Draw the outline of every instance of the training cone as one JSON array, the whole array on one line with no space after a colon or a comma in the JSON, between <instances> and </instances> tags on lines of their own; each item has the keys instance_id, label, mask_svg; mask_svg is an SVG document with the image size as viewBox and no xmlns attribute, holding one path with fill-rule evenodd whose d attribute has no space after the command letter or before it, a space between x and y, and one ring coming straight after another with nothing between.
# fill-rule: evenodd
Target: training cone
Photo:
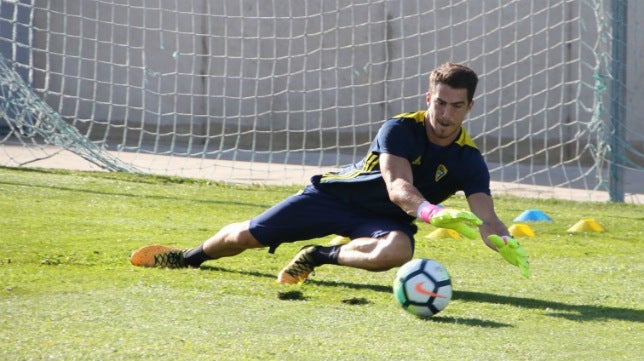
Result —
<instances>
[{"instance_id":1,"label":"training cone","mask_svg":"<svg viewBox=\"0 0 644 361\"><path fill-rule=\"evenodd\" d=\"M574 225L568 229L568 232L576 233L583 232L603 232L604 230L602 226L597 222L593 219L582 219Z\"/></svg>"},{"instance_id":2,"label":"training cone","mask_svg":"<svg viewBox=\"0 0 644 361\"><path fill-rule=\"evenodd\" d=\"M460 239L461 237L459 233L451 229L441 228L437 228L437 229L431 232L426 238L433 240L448 239L448 238L455 239Z\"/></svg>"},{"instance_id":3,"label":"training cone","mask_svg":"<svg viewBox=\"0 0 644 361\"><path fill-rule=\"evenodd\" d=\"M534 237L535 235L534 231L531 228L531 227L526 224L514 224L509 227L510 236L515 237Z\"/></svg>"},{"instance_id":4,"label":"training cone","mask_svg":"<svg viewBox=\"0 0 644 361\"><path fill-rule=\"evenodd\" d=\"M329 243L329 245L333 246L337 245L341 245L349 243L351 241L348 237L340 236L336 236L336 237L332 239Z\"/></svg>"},{"instance_id":5,"label":"training cone","mask_svg":"<svg viewBox=\"0 0 644 361\"><path fill-rule=\"evenodd\" d=\"M525 211L520 215L514 219L514 222L525 222L546 221L552 221L552 219L543 212L539 210L535 209L529 209Z\"/></svg>"}]
</instances>

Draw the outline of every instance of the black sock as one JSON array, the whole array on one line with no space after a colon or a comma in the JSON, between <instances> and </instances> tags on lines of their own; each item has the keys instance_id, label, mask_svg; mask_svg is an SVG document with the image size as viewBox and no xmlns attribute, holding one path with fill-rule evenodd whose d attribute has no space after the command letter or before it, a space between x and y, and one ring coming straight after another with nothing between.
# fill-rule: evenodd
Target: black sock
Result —
<instances>
[{"instance_id":1,"label":"black sock","mask_svg":"<svg viewBox=\"0 0 644 361\"><path fill-rule=\"evenodd\" d=\"M191 249L184 252L184 257L188 265L196 268L206 261L213 259L205 253L203 249L203 245L199 245L201 246Z\"/></svg>"},{"instance_id":2,"label":"black sock","mask_svg":"<svg viewBox=\"0 0 644 361\"><path fill-rule=\"evenodd\" d=\"M330 246L326 247L322 246L316 248L311 254L316 265L317 266L325 264L338 264L338 258L341 245L336 246Z\"/></svg>"}]
</instances>

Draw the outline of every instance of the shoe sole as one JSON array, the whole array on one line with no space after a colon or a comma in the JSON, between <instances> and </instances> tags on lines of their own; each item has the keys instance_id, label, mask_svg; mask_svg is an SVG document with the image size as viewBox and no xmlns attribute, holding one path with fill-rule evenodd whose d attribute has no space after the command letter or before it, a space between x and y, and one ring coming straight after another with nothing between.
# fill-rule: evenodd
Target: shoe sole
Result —
<instances>
[{"instance_id":1,"label":"shoe sole","mask_svg":"<svg viewBox=\"0 0 644 361\"><path fill-rule=\"evenodd\" d=\"M148 245L140 248L134 251L130 256L130 261L134 266L141 267L156 267L155 256L165 252L179 250L178 248L171 247L159 245Z\"/></svg>"},{"instance_id":2,"label":"shoe sole","mask_svg":"<svg viewBox=\"0 0 644 361\"><path fill-rule=\"evenodd\" d=\"M305 276L307 277L295 278L283 271L281 271L278 275L278 277L277 282L281 284L297 284L301 282L304 282L308 277L308 275Z\"/></svg>"},{"instance_id":3,"label":"shoe sole","mask_svg":"<svg viewBox=\"0 0 644 361\"><path fill-rule=\"evenodd\" d=\"M297 284L303 282L307 280L310 273L301 274L300 277L294 277L287 273L285 270L292 266L294 260L298 259L300 255L305 249L313 247L318 247L315 245L309 245L301 248L300 251L290 263L280 271L277 278L277 282L281 284Z\"/></svg>"}]
</instances>

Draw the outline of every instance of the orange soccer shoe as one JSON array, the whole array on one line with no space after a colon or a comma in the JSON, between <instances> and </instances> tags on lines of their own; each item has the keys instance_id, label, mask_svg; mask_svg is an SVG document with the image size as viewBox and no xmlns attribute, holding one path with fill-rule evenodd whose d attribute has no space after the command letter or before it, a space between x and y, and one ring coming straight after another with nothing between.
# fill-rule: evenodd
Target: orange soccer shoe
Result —
<instances>
[{"instance_id":1,"label":"orange soccer shoe","mask_svg":"<svg viewBox=\"0 0 644 361\"><path fill-rule=\"evenodd\" d=\"M313 272L315 265L311 254L319 246L310 245L304 247L299 251L291 262L282 269L278 276L278 282L282 284L296 284L304 281L308 278L309 274Z\"/></svg>"},{"instance_id":2,"label":"orange soccer shoe","mask_svg":"<svg viewBox=\"0 0 644 361\"><path fill-rule=\"evenodd\" d=\"M139 248L130 255L130 261L134 266L145 267L176 268L187 268L188 266L184 257L184 250L172 247L157 245L150 245Z\"/></svg>"}]
</instances>

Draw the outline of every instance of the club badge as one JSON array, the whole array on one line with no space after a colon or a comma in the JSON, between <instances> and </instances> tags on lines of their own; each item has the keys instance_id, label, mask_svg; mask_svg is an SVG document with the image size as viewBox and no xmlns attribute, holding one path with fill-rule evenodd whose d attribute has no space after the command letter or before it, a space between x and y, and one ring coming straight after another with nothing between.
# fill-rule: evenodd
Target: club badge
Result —
<instances>
[{"instance_id":1,"label":"club badge","mask_svg":"<svg viewBox=\"0 0 644 361\"><path fill-rule=\"evenodd\" d=\"M446 167L442 164L441 164L437 167L435 175L435 182L437 182L441 179L446 175L448 171Z\"/></svg>"}]
</instances>

